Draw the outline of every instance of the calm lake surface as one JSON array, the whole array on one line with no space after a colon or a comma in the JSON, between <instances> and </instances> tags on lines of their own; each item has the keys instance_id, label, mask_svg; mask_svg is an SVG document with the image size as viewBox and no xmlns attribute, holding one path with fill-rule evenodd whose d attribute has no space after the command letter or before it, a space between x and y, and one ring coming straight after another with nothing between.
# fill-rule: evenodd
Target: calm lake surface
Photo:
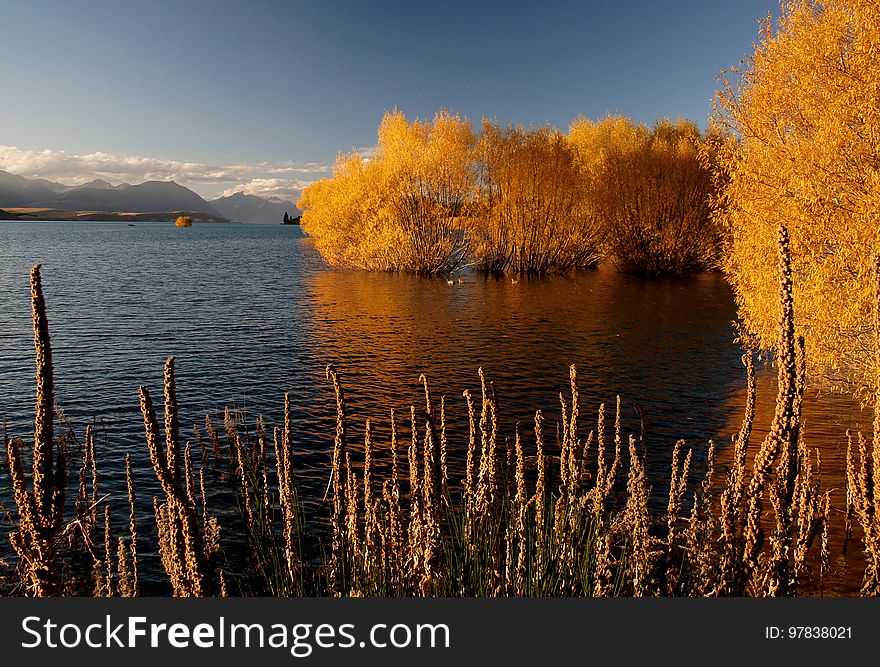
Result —
<instances>
[{"instance_id":1,"label":"calm lake surface","mask_svg":"<svg viewBox=\"0 0 880 667\"><path fill-rule=\"evenodd\" d=\"M657 282L632 279L606 269L560 278L513 282L466 275L458 282L329 270L296 226L198 224L186 230L166 224L71 223L0 223L0 417L8 421L10 434L29 438L33 430L34 372L28 270L41 261L54 355L57 400L81 432L93 418L100 426L99 458L103 485L119 508L125 501L123 456L130 451L135 461L140 497L146 503L158 492L146 452L136 390L143 383L159 398L165 357L176 355L182 433L191 439L193 422L203 430L204 416L234 405L273 424L280 422L284 392L291 392L300 482L317 505L323 492L334 431L335 403L323 369L332 362L340 372L350 408L351 441L356 442L369 415L380 440L387 437L389 407L407 415L410 403L421 401L418 376L425 372L437 396L445 394L454 437L467 431L463 389L479 389L478 366L494 381L506 429L519 419L528 430L539 407L550 429L559 410L559 391L567 391L569 364L577 365L585 430L592 427L597 404L623 398L625 431L639 433L638 405L644 410L650 471L656 493L663 493L672 447L682 437L702 454L710 437L717 440L723 465L730 434L737 430L744 401L744 370L731 326L736 314L732 292L718 273ZM827 487L836 489L834 501L842 511L846 428L870 428L871 416L848 398L826 397L809 399L805 408L808 444L821 449ZM759 376L759 427L767 424L774 399L772 370ZM467 438L455 437L449 449L462 453ZM464 456L453 457L454 472L461 470ZM145 503L141 522L150 524ZM212 507L216 514L232 508Z\"/></svg>"}]
</instances>

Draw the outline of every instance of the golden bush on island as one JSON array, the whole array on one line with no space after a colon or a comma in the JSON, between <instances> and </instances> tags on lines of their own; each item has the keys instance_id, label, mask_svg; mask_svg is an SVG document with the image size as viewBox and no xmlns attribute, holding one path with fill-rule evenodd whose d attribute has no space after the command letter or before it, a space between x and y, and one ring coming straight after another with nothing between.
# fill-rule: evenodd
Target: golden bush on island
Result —
<instances>
[{"instance_id":1,"label":"golden bush on island","mask_svg":"<svg viewBox=\"0 0 880 667\"><path fill-rule=\"evenodd\" d=\"M880 249L880 85L880 4L875 0L801 0L785 4L775 32L769 21L764 23L755 53L743 69L730 72L718 97L717 121L730 135L721 145L719 160L725 179L717 213L731 239L725 263L746 328L757 335L763 348L771 348L777 339L774 235L781 223L790 230L797 331L804 336L812 377L823 377L836 387L859 391L875 391L874 334L875 286L880 278L874 265Z\"/></svg>"},{"instance_id":2,"label":"golden bush on island","mask_svg":"<svg viewBox=\"0 0 880 667\"><path fill-rule=\"evenodd\" d=\"M174 224L178 227L191 227L193 223L192 218L188 216L178 216Z\"/></svg>"}]
</instances>

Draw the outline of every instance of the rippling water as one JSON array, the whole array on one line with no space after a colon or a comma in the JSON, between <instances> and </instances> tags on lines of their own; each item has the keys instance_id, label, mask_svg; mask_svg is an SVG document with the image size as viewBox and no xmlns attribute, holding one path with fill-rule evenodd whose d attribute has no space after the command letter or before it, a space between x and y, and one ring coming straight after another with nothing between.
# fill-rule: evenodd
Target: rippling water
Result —
<instances>
[{"instance_id":1,"label":"rippling water","mask_svg":"<svg viewBox=\"0 0 880 667\"><path fill-rule=\"evenodd\" d=\"M199 224L183 230L167 224L76 223L0 223L0 306L4 318L0 333L0 412L13 434L28 435L33 429L33 347L30 318L28 269L41 261L54 355L57 401L80 428L94 417L101 427L100 458L105 490L124 499L122 456L131 451L145 501L157 491L146 454L136 391L142 383L161 396L163 360L174 353L183 426L234 405L278 423L285 391L292 394L300 482L317 498L324 488L335 409L323 368L331 362L339 369L351 408L353 440L365 416L373 417L380 438L386 434L389 407L404 413L419 396L418 376L425 372L438 396L445 393L455 436L467 425L462 390L479 388L478 366L494 381L504 422L531 422L538 407L549 422L559 409L559 392L567 389L569 364L578 366L583 414L622 395L626 431L639 432L636 404L645 412L650 471L661 492L672 446L681 437L703 450L709 437L725 442L737 426L743 400L744 372L730 326L736 315L732 293L720 275L710 274L675 280L643 281L605 270L533 281L489 280L470 274L458 282L328 270L297 226ZM808 401L808 429L827 466L840 477L845 429L865 421L854 404L839 398ZM763 374L759 414L773 412L770 371Z\"/></svg>"}]
</instances>

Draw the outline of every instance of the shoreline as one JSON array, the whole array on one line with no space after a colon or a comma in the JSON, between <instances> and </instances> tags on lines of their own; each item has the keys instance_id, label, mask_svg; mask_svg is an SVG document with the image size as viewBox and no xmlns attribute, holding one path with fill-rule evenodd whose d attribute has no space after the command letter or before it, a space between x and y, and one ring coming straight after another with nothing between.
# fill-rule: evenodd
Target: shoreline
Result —
<instances>
[{"instance_id":1,"label":"shoreline","mask_svg":"<svg viewBox=\"0 0 880 667\"><path fill-rule=\"evenodd\" d=\"M180 216L188 216L195 222L234 223L229 219L196 211L125 212L83 211L75 211L60 209L38 208L0 208L0 221L37 222L73 222L86 221L109 222L173 222Z\"/></svg>"}]
</instances>

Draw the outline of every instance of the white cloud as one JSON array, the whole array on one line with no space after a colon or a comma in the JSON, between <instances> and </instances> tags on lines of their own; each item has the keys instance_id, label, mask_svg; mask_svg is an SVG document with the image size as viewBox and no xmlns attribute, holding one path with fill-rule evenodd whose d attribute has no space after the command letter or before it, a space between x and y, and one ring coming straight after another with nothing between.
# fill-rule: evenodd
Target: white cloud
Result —
<instances>
[{"instance_id":1,"label":"white cloud","mask_svg":"<svg viewBox=\"0 0 880 667\"><path fill-rule=\"evenodd\" d=\"M295 203L299 198L303 189L313 181L306 180L291 180L279 179L257 178L246 183L228 188L221 193L222 196L228 196L240 192L249 195L253 195L271 199L278 199Z\"/></svg>"},{"instance_id":2,"label":"white cloud","mask_svg":"<svg viewBox=\"0 0 880 667\"><path fill-rule=\"evenodd\" d=\"M30 178L44 178L68 185L77 185L99 178L116 185L123 182L136 183L151 180L173 181L193 189L207 197L239 191L295 201L297 195L312 179L329 172L330 166L316 163L299 164L292 162L220 165L99 152L76 154L61 150L32 150L0 145L0 169ZM269 178L269 176L302 175L307 179L293 179Z\"/></svg>"}]
</instances>

